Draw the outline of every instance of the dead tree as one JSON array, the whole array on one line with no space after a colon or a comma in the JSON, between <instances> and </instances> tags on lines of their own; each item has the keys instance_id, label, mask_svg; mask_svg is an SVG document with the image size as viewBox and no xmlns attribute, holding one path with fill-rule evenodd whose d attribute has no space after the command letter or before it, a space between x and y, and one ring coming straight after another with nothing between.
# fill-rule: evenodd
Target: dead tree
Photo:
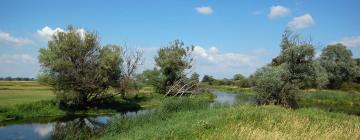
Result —
<instances>
[{"instance_id":1,"label":"dead tree","mask_svg":"<svg viewBox=\"0 0 360 140\"><path fill-rule=\"evenodd\" d=\"M182 78L174 82L174 84L170 86L165 96L176 96L191 95L203 93L205 90L205 89L201 87L198 81L192 81L185 78Z\"/></svg>"}]
</instances>

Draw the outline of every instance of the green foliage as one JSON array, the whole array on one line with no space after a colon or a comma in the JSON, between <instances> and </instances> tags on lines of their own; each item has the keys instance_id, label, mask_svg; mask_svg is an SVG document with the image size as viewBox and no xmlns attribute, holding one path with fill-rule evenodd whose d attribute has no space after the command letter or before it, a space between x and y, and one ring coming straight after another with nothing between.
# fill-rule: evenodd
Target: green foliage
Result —
<instances>
[{"instance_id":1,"label":"green foliage","mask_svg":"<svg viewBox=\"0 0 360 140\"><path fill-rule=\"evenodd\" d=\"M192 81L199 82L199 77L201 76L197 73L195 72L191 75L190 80Z\"/></svg>"},{"instance_id":2,"label":"green foliage","mask_svg":"<svg viewBox=\"0 0 360 140\"><path fill-rule=\"evenodd\" d=\"M212 85L212 82L216 81L215 80L212 76L208 75L204 75L201 82L205 83L209 83L209 85Z\"/></svg>"},{"instance_id":3,"label":"green foliage","mask_svg":"<svg viewBox=\"0 0 360 140\"><path fill-rule=\"evenodd\" d=\"M316 76L315 71L313 66L314 48L310 43L306 42L300 40L298 35L294 35L290 32L286 30L284 33L282 42L281 46L282 50L280 55L274 59L271 65L257 71L254 77L252 83L254 84L254 88L257 93L257 100L258 104L280 104L287 107L296 108L298 107L296 100L298 96L299 89L307 84L305 83Z\"/></svg>"},{"instance_id":4,"label":"green foliage","mask_svg":"<svg viewBox=\"0 0 360 140\"><path fill-rule=\"evenodd\" d=\"M270 67L266 67L259 70L254 74L254 80L253 82L255 86L253 87L257 94L256 95L257 104L263 105L266 104L278 104L283 105L289 107L297 107L296 99L298 98L297 91L298 93L298 87L295 86L283 80L282 77L287 74L287 70L283 64L282 66Z\"/></svg>"},{"instance_id":5,"label":"green foliage","mask_svg":"<svg viewBox=\"0 0 360 140\"><path fill-rule=\"evenodd\" d=\"M110 45L104 47L100 47L98 38L96 34L87 32L82 35L78 32L76 28L70 26L66 32L57 32L49 42L47 48L40 49L39 61L42 67L42 76L48 83L53 88L59 103L67 107L83 108L110 95L106 92L108 88L116 83L120 77L120 71L121 73L120 65L123 61L120 57L120 49L118 46Z\"/></svg>"},{"instance_id":6,"label":"green foliage","mask_svg":"<svg viewBox=\"0 0 360 140\"><path fill-rule=\"evenodd\" d=\"M348 82L352 81L354 77L355 77L360 74L359 73L360 69L356 66L356 62L352 59L352 54L351 50L347 49L344 45L340 44L337 44L333 45L329 45L325 48L322 51L322 53L320 57L320 61L321 65L325 68L329 77L329 82L328 87L331 88L339 88L344 82Z\"/></svg>"},{"instance_id":7,"label":"green foliage","mask_svg":"<svg viewBox=\"0 0 360 140\"><path fill-rule=\"evenodd\" d=\"M238 87L242 87L245 88L250 87L250 84L248 78L247 78L244 76L240 74L235 74L233 78L233 83L231 84L238 86Z\"/></svg>"},{"instance_id":8,"label":"green foliage","mask_svg":"<svg viewBox=\"0 0 360 140\"><path fill-rule=\"evenodd\" d=\"M159 93L164 94L167 92L169 86L173 85L175 81L185 77L185 70L189 69L192 67L191 62L192 64L191 52L193 51L193 47L185 47L183 42L179 40L175 40L175 41L170 43L169 47L160 48L156 57L155 58L156 66L158 66L159 67L160 75L156 77L159 82L159 84L154 85L156 89Z\"/></svg>"}]
</instances>

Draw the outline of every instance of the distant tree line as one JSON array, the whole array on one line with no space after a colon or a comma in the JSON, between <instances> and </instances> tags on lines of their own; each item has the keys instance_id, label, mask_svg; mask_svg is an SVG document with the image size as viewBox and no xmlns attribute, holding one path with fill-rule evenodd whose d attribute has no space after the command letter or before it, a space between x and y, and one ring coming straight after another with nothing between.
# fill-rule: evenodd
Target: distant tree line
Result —
<instances>
[{"instance_id":1,"label":"distant tree line","mask_svg":"<svg viewBox=\"0 0 360 140\"><path fill-rule=\"evenodd\" d=\"M0 81L34 81L35 79L36 78L22 77L12 77L8 76L10 77L0 77Z\"/></svg>"}]
</instances>

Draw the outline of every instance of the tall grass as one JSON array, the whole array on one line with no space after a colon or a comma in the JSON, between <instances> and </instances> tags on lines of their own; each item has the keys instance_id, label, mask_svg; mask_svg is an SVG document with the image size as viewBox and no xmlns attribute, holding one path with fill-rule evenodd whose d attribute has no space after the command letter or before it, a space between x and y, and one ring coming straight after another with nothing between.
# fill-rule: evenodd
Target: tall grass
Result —
<instances>
[{"instance_id":1,"label":"tall grass","mask_svg":"<svg viewBox=\"0 0 360 140\"><path fill-rule=\"evenodd\" d=\"M106 128L100 139L356 139L360 138L360 118L355 116L350 116L345 114L325 112L317 109L307 109L291 110L276 106L259 106L240 105L232 107L223 106L212 108L207 107L200 109L200 108L192 110L187 107L180 109L176 109L166 113L162 111L158 111L134 117L118 117L113 119ZM194 106L200 106L195 103ZM189 102L185 100L181 102Z\"/></svg>"}]
</instances>

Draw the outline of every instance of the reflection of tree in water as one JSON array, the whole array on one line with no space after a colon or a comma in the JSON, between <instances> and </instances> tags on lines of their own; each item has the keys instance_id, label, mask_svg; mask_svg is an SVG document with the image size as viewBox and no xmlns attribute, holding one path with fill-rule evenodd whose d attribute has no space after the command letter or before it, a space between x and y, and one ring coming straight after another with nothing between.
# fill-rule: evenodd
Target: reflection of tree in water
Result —
<instances>
[{"instance_id":1,"label":"reflection of tree in water","mask_svg":"<svg viewBox=\"0 0 360 140\"><path fill-rule=\"evenodd\" d=\"M72 140L85 140L89 139L97 134L104 125L103 123L97 121L93 118L77 118L73 120L65 122L57 122L54 127L52 137L52 139L57 140L71 139Z\"/></svg>"}]
</instances>

